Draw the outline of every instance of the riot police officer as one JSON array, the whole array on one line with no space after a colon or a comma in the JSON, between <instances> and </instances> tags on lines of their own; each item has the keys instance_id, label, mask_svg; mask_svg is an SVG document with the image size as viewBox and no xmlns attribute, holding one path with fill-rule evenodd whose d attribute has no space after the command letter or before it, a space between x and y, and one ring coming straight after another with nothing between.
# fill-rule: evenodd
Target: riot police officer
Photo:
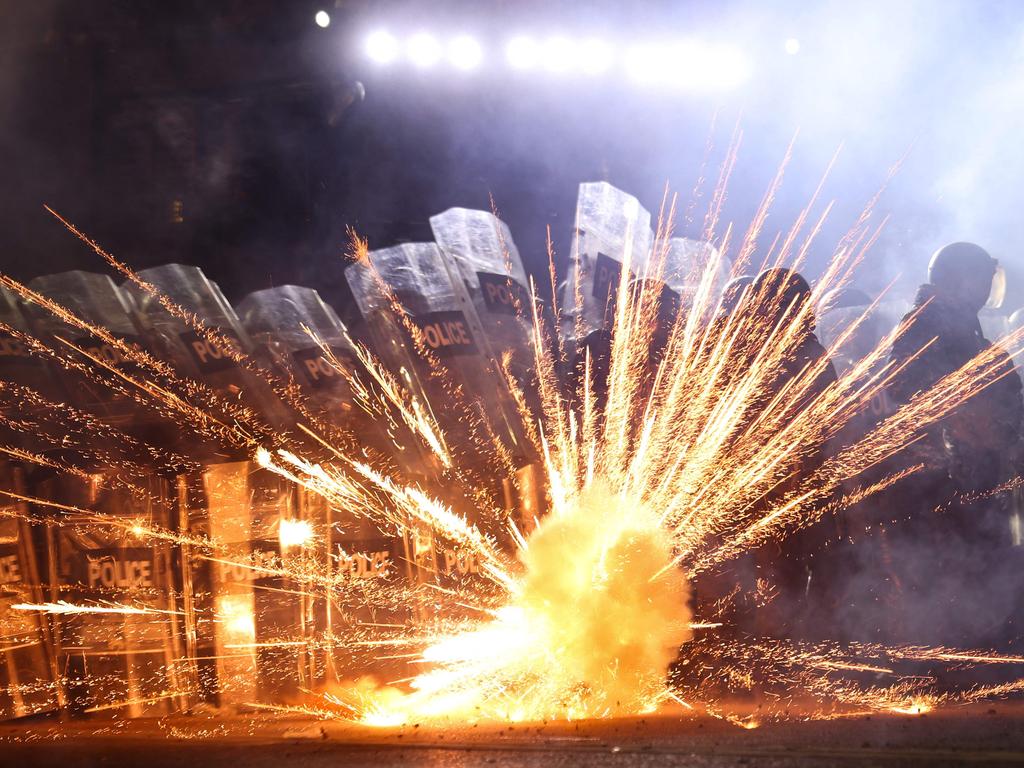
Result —
<instances>
[{"instance_id":1,"label":"riot police officer","mask_svg":"<svg viewBox=\"0 0 1024 768\"><path fill-rule=\"evenodd\" d=\"M928 282L919 288L912 311L904 318L907 328L894 343L891 358L894 363L905 366L890 387L889 393L896 404L906 403L918 392L926 390L991 346L981 330L978 314L984 306L999 307L1005 288L1005 277L997 262L981 247L971 243L958 242L940 248L933 256L929 265ZM989 490L1000 482L1002 457L1018 443L1024 406L1021 395L1021 380L1015 373L1010 373L976 394L942 421L933 433L933 446L941 454L954 490L968 493ZM1012 363L1007 354L1004 361L1008 373Z\"/></svg>"},{"instance_id":2,"label":"riot police officer","mask_svg":"<svg viewBox=\"0 0 1024 768\"><path fill-rule=\"evenodd\" d=\"M779 596L765 607L748 606L740 607L737 622L741 630L780 636L803 636L812 614L811 608L818 599L820 577L816 572L816 558L825 542L834 535L827 522L820 522L792 534L780 543L772 542L764 545L749 557L740 557L736 563L736 578L751 595L751 578L766 577L779 591ZM738 295L743 297L734 311L757 317L753 336L745 344L741 356L755 355L761 347L761 339L782 323L796 322L792 318L800 317L801 326L776 373L766 384L761 407L767 407L793 380L823 361L827 353L815 336L815 313L803 311L813 295L809 284L799 273L787 268L769 268L754 278L747 289L739 288ZM814 471L824 458L823 446L808 446L793 479L777 486L760 501L766 509L779 502L794 489L796 483ZM808 404L837 380L835 370L830 361L825 361L816 378L807 389L801 401L785 407L801 407ZM739 367L747 363L737 360Z\"/></svg>"},{"instance_id":3,"label":"riot police officer","mask_svg":"<svg viewBox=\"0 0 1024 768\"><path fill-rule=\"evenodd\" d=\"M923 467L890 497L890 508L905 517L895 536L894 581L901 585L898 613L902 621L892 627L899 640L946 643L997 643L1020 633L1013 625L1016 578L1005 495L992 497L992 490L1018 473L1017 460L1024 403L1021 382L1008 355L1003 354L1002 376L978 391L931 428L926 436L906 451L899 468L916 464ZM890 360L902 368L888 392L894 404L904 404L990 347L977 317L983 306L999 307L1006 283L998 262L976 243L958 242L941 247L930 260L927 282L919 288L912 311L904 319L907 328L894 343Z\"/></svg>"},{"instance_id":4,"label":"riot police officer","mask_svg":"<svg viewBox=\"0 0 1024 768\"><path fill-rule=\"evenodd\" d=\"M786 268L770 268L759 274L751 284L749 293L750 311L759 314L770 328L783 320L784 316L795 317L805 303L811 300L811 287L799 273ZM779 379L773 384L780 389L809 365L818 362L827 354L815 334L815 316L810 312L805 318L801 333L783 363L783 370ZM816 395L836 380L836 372L830 361L822 371L811 390L810 395Z\"/></svg>"}]
</instances>

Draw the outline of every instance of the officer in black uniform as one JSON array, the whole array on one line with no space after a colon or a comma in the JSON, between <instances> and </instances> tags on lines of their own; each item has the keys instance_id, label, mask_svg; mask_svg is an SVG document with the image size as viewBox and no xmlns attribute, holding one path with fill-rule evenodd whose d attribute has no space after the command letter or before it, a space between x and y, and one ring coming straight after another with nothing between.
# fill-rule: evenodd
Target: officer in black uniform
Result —
<instances>
[{"instance_id":1,"label":"officer in black uniform","mask_svg":"<svg viewBox=\"0 0 1024 768\"><path fill-rule=\"evenodd\" d=\"M768 632L798 637L807 635L807 624L820 593L822 574L819 565L825 542L834 537L833 520L823 520L807 528L796 531L778 544L768 544L758 557L769 557L768 572L781 592L773 605L769 605L761 622ZM799 273L786 268L771 268L759 274L750 287L754 310L764 316L765 322L775 324L787 317L794 317L811 298L811 287ZM828 353L815 334L815 315L807 314L801 333L783 362L782 369L771 388L773 395L780 391L804 370L820 362ZM809 403L838 379L833 364L829 360L807 393L805 404ZM799 469L801 479L813 472L824 459L823 446L813 446L806 454ZM772 493L773 501L778 500L793 488L786 486Z\"/></svg>"},{"instance_id":2,"label":"officer in black uniform","mask_svg":"<svg viewBox=\"0 0 1024 768\"><path fill-rule=\"evenodd\" d=\"M919 464L924 467L894 491L895 503L889 503L890 511L903 512L905 522L898 524L892 575L899 588L900 621L892 627L898 638L920 642L962 643L1001 642L1020 633L1015 624L1016 567L1005 494L992 496L993 489L1019 473L1018 455L1024 402L1020 377L1013 371L1011 358L1005 354L1000 373L1004 374L947 415L899 459L903 466ZM939 249L930 260L927 283L919 287L913 310L904 319L907 329L894 343L890 361L905 367L890 385L889 396L895 405L904 404L991 346L983 334L977 313L985 306L999 306L1006 285L997 261L976 243L956 242Z\"/></svg>"},{"instance_id":3,"label":"officer in black uniform","mask_svg":"<svg viewBox=\"0 0 1024 768\"><path fill-rule=\"evenodd\" d=\"M770 268L758 275L751 284L750 295L750 311L762 315L765 323L774 326L785 317L794 317L811 297L811 287L799 273L786 268ZM784 361L781 375L774 383L774 389L780 389L799 374L807 365L819 362L828 353L815 334L815 314L808 314L799 338ZM818 395L828 386L836 381L836 372L830 361L818 377L809 393L811 397Z\"/></svg>"},{"instance_id":4,"label":"officer in black uniform","mask_svg":"<svg viewBox=\"0 0 1024 768\"><path fill-rule=\"evenodd\" d=\"M808 617L809 602L818 582L814 572L814 557L822 540L831 532L822 533L823 522L791 535L781 542L771 542L731 562L729 580L740 585L741 593L734 620L740 633L782 636L801 636ZM798 272L783 268L771 268L762 272L746 286L741 283L723 292L722 308L716 322L725 324L730 303L733 312L740 313L750 331L739 334L734 367L737 376L745 375L751 361L760 351L771 330L801 313L812 296L810 285ZM766 409L786 386L809 367L824 360L827 352L816 337L813 312L802 315L803 326L773 378L765 384L759 407ZM772 508L790 494L798 482L816 469L822 461L822 445L807 450L794 478L777 486L757 503L765 510ZM791 406L807 405L837 379L832 363L827 360L802 402ZM756 605L754 586L758 578L765 578L780 592L768 605ZM707 593L716 594L721 586L708 584ZM751 324L746 317L757 317Z\"/></svg>"}]
</instances>

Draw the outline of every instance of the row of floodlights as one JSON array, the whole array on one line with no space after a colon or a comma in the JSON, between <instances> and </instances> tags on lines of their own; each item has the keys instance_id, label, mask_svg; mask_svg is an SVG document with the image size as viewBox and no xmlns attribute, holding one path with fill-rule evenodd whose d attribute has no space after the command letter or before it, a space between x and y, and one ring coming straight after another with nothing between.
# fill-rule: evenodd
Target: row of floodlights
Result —
<instances>
[{"instance_id":1,"label":"row of floodlights","mask_svg":"<svg viewBox=\"0 0 1024 768\"><path fill-rule=\"evenodd\" d=\"M697 89L720 90L740 86L750 75L750 65L742 50L732 45L691 39L668 43L653 42L620 47L598 38L573 39L565 36L538 38L520 35L507 40L502 58L508 68L518 71L595 77L616 71L624 72L634 81L647 84L665 84ZM401 38L385 30L377 30L365 37L363 50L368 59L379 65L405 64L423 70L445 67L466 72L477 70L497 59L474 37L464 34L441 38L428 32L418 32Z\"/></svg>"}]
</instances>

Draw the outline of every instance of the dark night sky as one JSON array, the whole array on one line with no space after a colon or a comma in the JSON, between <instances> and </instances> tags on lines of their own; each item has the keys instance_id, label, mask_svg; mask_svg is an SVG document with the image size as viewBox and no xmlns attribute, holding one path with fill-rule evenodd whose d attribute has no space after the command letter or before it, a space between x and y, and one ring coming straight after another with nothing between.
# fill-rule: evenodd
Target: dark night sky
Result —
<instances>
[{"instance_id":1,"label":"dark night sky","mask_svg":"<svg viewBox=\"0 0 1024 768\"><path fill-rule=\"evenodd\" d=\"M577 183L606 178L656 209L666 182L689 199L710 136L713 142L708 172L713 176L738 119L745 135L725 217L744 228L796 129L801 130L793 163L769 225L770 235L793 220L840 142L845 148L823 196L837 201L812 272L884 179L887 169L913 144L915 149L879 208L893 218L867 266L864 285L878 289L901 272L907 289L920 280L929 252L950 237L977 237L1014 270L1023 243L1011 212L1019 149L995 159L979 150L1006 139L993 125L1015 126L1018 112L977 121L978 103L997 103L1018 78L1023 10L1016 3L908 2L894 9L880 3L715 3L627 4L529 3L207 2L0 0L5 27L0 34L0 152L6 173L0 194L1 267L20 279L72 268L101 269L100 262L41 211L44 201L58 209L135 267L178 261L199 264L233 301L258 288L289 282L311 284L345 311L342 254L349 225L368 237L373 247L429 237L428 216L452 205L487 208L492 194L532 271L543 272L546 224L562 248L570 228ZM638 39L672 27L725 38L743 45L756 65L752 82L736 93L708 96L643 91L614 79L587 82L504 75L491 69L472 76L379 69L362 60L356 40L379 22L401 29L471 30L498 47L509 29L559 29ZM787 58L780 45L792 33L803 40L801 55ZM318 7L330 9L334 23L325 31L311 23Z\"/></svg>"}]
</instances>

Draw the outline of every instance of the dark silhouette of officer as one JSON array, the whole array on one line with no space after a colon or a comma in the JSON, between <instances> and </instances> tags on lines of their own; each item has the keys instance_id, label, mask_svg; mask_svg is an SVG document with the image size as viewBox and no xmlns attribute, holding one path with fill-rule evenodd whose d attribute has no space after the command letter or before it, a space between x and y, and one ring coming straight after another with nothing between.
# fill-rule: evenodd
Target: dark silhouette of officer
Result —
<instances>
[{"instance_id":1,"label":"dark silhouette of officer","mask_svg":"<svg viewBox=\"0 0 1024 768\"><path fill-rule=\"evenodd\" d=\"M893 464L895 469L916 465L921 468L887 498L887 512L898 518L893 538L892 578L898 586L900 620L891 626L897 640L949 643L1001 643L1021 633L1017 625L1018 547L1013 547L1008 495L993 493L1002 482L1021 474L1018 457L1024 404L1021 381L1008 354L1001 353L1002 362L994 379L933 426ZM906 331L894 342L890 361L904 367L888 390L895 405L906 404L992 346L982 332L977 313L985 306L999 307L1006 284L998 262L977 244L957 241L938 250L931 259L927 282L918 289L913 310L904 319Z\"/></svg>"}]
</instances>

